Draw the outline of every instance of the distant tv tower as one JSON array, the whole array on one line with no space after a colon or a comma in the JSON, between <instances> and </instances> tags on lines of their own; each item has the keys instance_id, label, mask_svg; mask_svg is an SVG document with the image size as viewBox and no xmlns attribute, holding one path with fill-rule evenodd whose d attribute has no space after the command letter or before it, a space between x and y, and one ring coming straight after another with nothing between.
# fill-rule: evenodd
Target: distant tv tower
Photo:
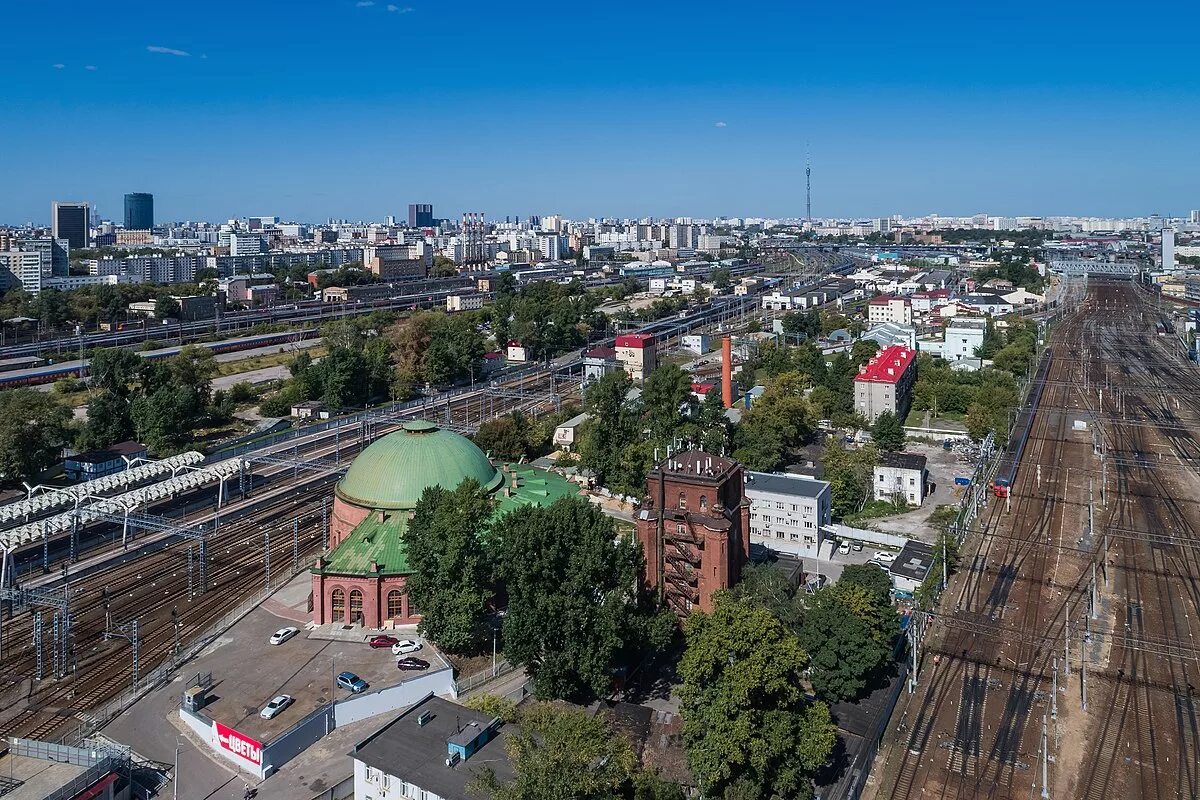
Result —
<instances>
[{"instance_id":1,"label":"distant tv tower","mask_svg":"<svg viewBox=\"0 0 1200 800\"><path fill-rule=\"evenodd\" d=\"M810 154L806 153L806 219L810 228L812 224L811 205L811 158Z\"/></svg>"}]
</instances>

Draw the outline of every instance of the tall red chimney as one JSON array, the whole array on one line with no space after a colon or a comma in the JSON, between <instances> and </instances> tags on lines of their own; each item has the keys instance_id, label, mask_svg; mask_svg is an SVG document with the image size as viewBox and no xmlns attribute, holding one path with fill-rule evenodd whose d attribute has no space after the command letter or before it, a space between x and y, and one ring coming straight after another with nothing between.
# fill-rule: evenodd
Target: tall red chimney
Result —
<instances>
[{"instance_id":1,"label":"tall red chimney","mask_svg":"<svg viewBox=\"0 0 1200 800\"><path fill-rule=\"evenodd\" d=\"M724 336L722 344L722 394L723 404L725 408L732 408L733 404L732 371L732 351L731 338L728 336Z\"/></svg>"}]
</instances>

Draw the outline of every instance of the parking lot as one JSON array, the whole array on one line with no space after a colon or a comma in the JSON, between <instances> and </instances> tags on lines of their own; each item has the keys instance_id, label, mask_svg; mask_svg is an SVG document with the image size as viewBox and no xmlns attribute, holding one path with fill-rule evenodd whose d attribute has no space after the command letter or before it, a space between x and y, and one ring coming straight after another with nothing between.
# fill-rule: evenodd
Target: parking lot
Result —
<instances>
[{"instance_id":1,"label":"parking lot","mask_svg":"<svg viewBox=\"0 0 1200 800\"><path fill-rule=\"evenodd\" d=\"M366 641L374 632L355 632L354 639L313 639L301 626L260 609L254 611L198 657L191 672L211 672L214 685L205 714L262 742L269 742L329 700L349 696L350 692L334 685L335 676L342 671L353 672L367 682L371 689L383 688L419 675L425 671L402 671L396 668L397 657L388 648L372 649ZM294 703L270 720L263 720L258 713L268 701L280 693L295 697ZM289 625L300 627L300 633L282 645L274 646L268 643L273 631ZM430 646L413 655L430 663L431 669L441 667L443 662Z\"/></svg>"}]
</instances>

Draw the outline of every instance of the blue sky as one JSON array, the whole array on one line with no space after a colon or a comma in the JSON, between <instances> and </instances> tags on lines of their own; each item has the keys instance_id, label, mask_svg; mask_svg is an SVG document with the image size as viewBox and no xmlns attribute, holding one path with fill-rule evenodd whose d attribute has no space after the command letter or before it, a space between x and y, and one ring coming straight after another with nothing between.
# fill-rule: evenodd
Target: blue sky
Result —
<instances>
[{"instance_id":1,"label":"blue sky","mask_svg":"<svg viewBox=\"0 0 1200 800\"><path fill-rule=\"evenodd\" d=\"M482 209L490 218L556 212L572 216L803 215L805 149L813 155L814 215L953 214L1181 214L1200 205L1200 88L1195 59L1200 3L1171 2L1143 8L1099 2L882 3L534 2L297 0L293 2L5 0L5 28L40 34L6 37L0 59L7 113L0 127L0 222L48 221L51 199L85 199L117 219L124 191L154 192L157 219L213 219L260 214L307 220L403 215L408 202L432 202L438 216Z\"/></svg>"}]
</instances>

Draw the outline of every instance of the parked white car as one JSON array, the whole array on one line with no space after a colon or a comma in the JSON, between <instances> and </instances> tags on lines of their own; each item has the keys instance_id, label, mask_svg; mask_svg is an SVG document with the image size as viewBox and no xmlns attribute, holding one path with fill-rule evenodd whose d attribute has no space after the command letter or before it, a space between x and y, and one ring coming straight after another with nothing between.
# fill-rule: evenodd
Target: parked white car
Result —
<instances>
[{"instance_id":1,"label":"parked white car","mask_svg":"<svg viewBox=\"0 0 1200 800\"><path fill-rule=\"evenodd\" d=\"M270 637L269 643L272 645L281 645L295 636L299 634L299 629L293 626L289 626L278 630Z\"/></svg>"},{"instance_id":2,"label":"parked white car","mask_svg":"<svg viewBox=\"0 0 1200 800\"><path fill-rule=\"evenodd\" d=\"M401 640L393 645L391 649L393 655L405 655L416 652L422 649L422 644L415 640Z\"/></svg>"},{"instance_id":3,"label":"parked white car","mask_svg":"<svg viewBox=\"0 0 1200 800\"><path fill-rule=\"evenodd\" d=\"M284 694L274 697L261 711L259 717L270 720L291 704L295 700L292 696Z\"/></svg>"},{"instance_id":4,"label":"parked white car","mask_svg":"<svg viewBox=\"0 0 1200 800\"><path fill-rule=\"evenodd\" d=\"M884 566L889 566L893 563L897 556L896 553L885 551L877 551L871 559Z\"/></svg>"},{"instance_id":5,"label":"parked white car","mask_svg":"<svg viewBox=\"0 0 1200 800\"><path fill-rule=\"evenodd\" d=\"M851 551L851 543L847 540L842 540L838 548L838 553L844 555L848 555Z\"/></svg>"}]
</instances>

